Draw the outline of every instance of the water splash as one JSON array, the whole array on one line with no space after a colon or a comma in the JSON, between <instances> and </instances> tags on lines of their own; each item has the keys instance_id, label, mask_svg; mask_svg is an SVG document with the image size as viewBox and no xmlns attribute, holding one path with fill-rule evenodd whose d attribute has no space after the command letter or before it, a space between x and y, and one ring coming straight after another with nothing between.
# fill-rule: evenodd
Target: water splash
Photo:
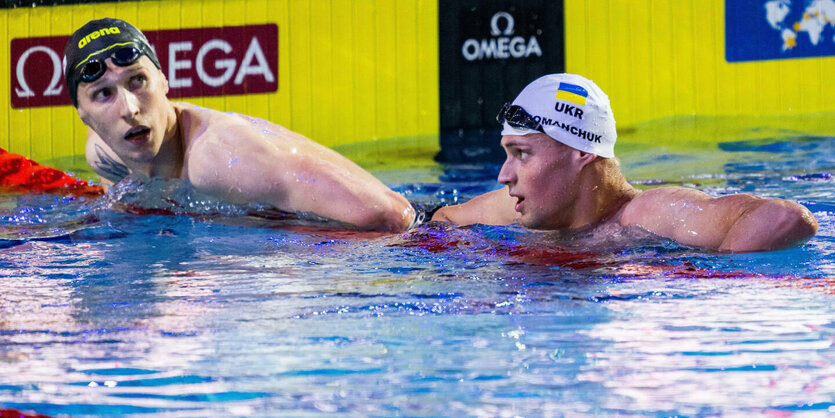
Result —
<instances>
[{"instance_id":1,"label":"water splash","mask_svg":"<svg viewBox=\"0 0 835 418\"><path fill-rule=\"evenodd\" d=\"M143 215L188 216L201 221L208 221L234 225L271 228L306 227L333 229L354 229L349 225L324 218L309 212L285 212L270 205L255 203L237 204L224 201L198 191L187 180L175 179L150 178L141 173L132 173L114 186L100 199L46 194L0 195L0 241L4 240L12 244L0 242L0 247L8 246L25 240L54 238L69 235L85 229L108 228L115 215L124 214ZM304 181L316 181L303 178Z\"/></svg>"}]
</instances>

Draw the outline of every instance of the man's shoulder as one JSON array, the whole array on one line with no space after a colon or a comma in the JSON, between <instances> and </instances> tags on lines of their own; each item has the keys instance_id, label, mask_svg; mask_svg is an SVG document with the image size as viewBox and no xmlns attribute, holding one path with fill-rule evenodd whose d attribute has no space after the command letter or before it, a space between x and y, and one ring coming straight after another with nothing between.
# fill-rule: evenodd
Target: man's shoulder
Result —
<instances>
[{"instance_id":1,"label":"man's shoulder","mask_svg":"<svg viewBox=\"0 0 835 418\"><path fill-rule=\"evenodd\" d=\"M703 193L695 189L676 186L666 186L645 190L639 193L633 200L638 202L647 201L652 201L664 199L676 199L689 196L698 195L702 195Z\"/></svg>"},{"instance_id":2,"label":"man's shoulder","mask_svg":"<svg viewBox=\"0 0 835 418\"><path fill-rule=\"evenodd\" d=\"M199 106L184 102L178 102L174 104L178 110L185 133L190 142L196 140L200 142L213 139L221 140L226 138L233 139L239 146L243 139L248 138L252 139L287 135L290 131L266 120L233 112L227 112Z\"/></svg>"},{"instance_id":3,"label":"man's shoulder","mask_svg":"<svg viewBox=\"0 0 835 418\"><path fill-rule=\"evenodd\" d=\"M661 222L663 218L670 216L678 218L710 213L716 216L735 217L744 212L752 209L763 203L766 199L748 194L735 194L713 197L699 190L684 187L668 186L642 191L625 206L621 219L621 224L642 223L646 221Z\"/></svg>"},{"instance_id":4,"label":"man's shoulder","mask_svg":"<svg viewBox=\"0 0 835 418\"><path fill-rule=\"evenodd\" d=\"M701 202L716 206L730 207L756 205L762 203L765 199L761 197L745 193L733 194L725 195L717 197L713 197L699 190L689 188L673 186L668 186L647 190L640 193L630 202L630 206L635 204L635 208L644 209L659 208L665 206L669 206L680 203L683 204Z\"/></svg>"},{"instance_id":5,"label":"man's shoulder","mask_svg":"<svg viewBox=\"0 0 835 418\"><path fill-rule=\"evenodd\" d=\"M202 153L219 147L232 146L243 146L251 141L247 140L257 136L253 129L247 126L246 121L233 114L189 104L177 103L179 113L181 128L190 153Z\"/></svg>"},{"instance_id":6,"label":"man's shoulder","mask_svg":"<svg viewBox=\"0 0 835 418\"><path fill-rule=\"evenodd\" d=\"M205 185L210 180L226 184L230 179L221 179L217 177L217 167L222 166L239 168L244 167L261 167L264 161L279 162L287 157L286 153L278 152L274 139L283 137L284 132L274 129L271 123L232 112L224 112L185 103L177 103L186 144L186 159L187 175L194 185Z\"/></svg>"},{"instance_id":7,"label":"man's shoulder","mask_svg":"<svg viewBox=\"0 0 835 418\"><path fill-rule=\"evenodd\" d=\"M677 203L684 203L690 201L708 198L708 196L698 190L675 186L667 186L642 191L639 193L622 208L621 223L626 224L638 222L642 219L649 217L653 217L662 216L674 209Z\"/></svg>"},{"instance_id":8,"label":"man's shoulder","mask_svg":"<svg viewBox=\"0 0 835 418\"><path fill-rule=\"evenodd\" d=\"M180 119L186 129L203 133L209 128L214 129L228 125L234 125L238 123L234 114L227 113L215 109L203 107L184 102L178 102L173 105L178 111Z\"/></svg>"},{"instance_id":9,"label":"man's shoulder","mask_svg":"<svg viewBox=\"0 0 835 418\"><path fill-rule=\"evenodd\" d=\"M632 211L640 209L644 209L648 206L652 206L663 200L675 199L676 197L689 192L689 189L675 186L668 186L666 187L660 187L641 191L631 200L625 205L625 209Z\"/></svg>"}]
</instances>

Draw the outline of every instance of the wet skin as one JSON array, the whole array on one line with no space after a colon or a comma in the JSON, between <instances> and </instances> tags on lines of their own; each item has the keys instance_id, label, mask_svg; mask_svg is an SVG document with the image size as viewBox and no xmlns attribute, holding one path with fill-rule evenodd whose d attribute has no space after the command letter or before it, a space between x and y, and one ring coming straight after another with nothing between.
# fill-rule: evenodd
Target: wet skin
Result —
<instances>
[{"instance_id":1,"label":"wet skin","mask_svg":"<svg viewBox=\"0 0 835 418\"><path fill-rule=\"evenodd\" d=\"M126 67L114 66L109 58L107 62L108 68L102 77L92 83L80 83L78 90L78 115L106 145L116 153L131 171L139 171L149 175L176 176L177 161L182 158L182 153L177 151L174 139L177 126L176 114L166 97L169 88L166 80L147 57L142 56L136 64ZM161 153L164 145L174 152Z\"/></svg>"},{"instance_id":2,"label":"wet skin","mask_svg":"<svg viewBox=\"0 0 835 418\"><path fill-rule=\"evenodd\" d=\"M88 161L95 171L111 182L119 181L127 172L140 172L153 177L188 179L197 190L234 203L263 203L288 212L307 212L348 224L361 229L399 231L408 228L416 214L405 198L392 191L369 173L337 153L301 135L269 122L183 103L170 102L166 97L168 82L144 55L137 63L126 67L115 66L107 59L108 69L98 81L79 85L79 115L89 127L86 151Z\"/></svg>"},{"instance_id":3,"label":"wet skin","mask_svg":"<svg viewBox=\"0 0 835 418\"><path fill-rule=\"evenodd\" d=\"M501 142L507 156L498 176L498 182L508 187L508 195L516 201L513 208L519 215L519 223L526 227L534 229L560 229L582 226L575 223L578 215L575 211L579 190L579 179L580 171L587 161L577 153L572 153L571 149L553 140L545 134L532 134L523 136L511 135L503 136Z\"/></svg>"},{"instance_id":4,"label":"wet skin","mask_svg":"<svg viewBox=\"0 0 835 418\"><path fill-rule=\"evenodd\" d=\"M815 234L818 226L810 211L801 205L781 199L767 199L746 194L712 197L700 191L678 187L665 187L639 192L626 182L618 168L604 159L566 146L542 133L517 136L509 135L501 138L507 157L497 180L507 187L477 197L463 204L442 208L435 213L433 220L464 224L480 223L501 225L519 223L531 229L564 230L597 228L612 223L625 227L635 225L661 236L673 239L681 243L713 250L739 252L774 250L798 245ZM608 169L600 164L609 164Z\"/></svg>"}]
</instances>

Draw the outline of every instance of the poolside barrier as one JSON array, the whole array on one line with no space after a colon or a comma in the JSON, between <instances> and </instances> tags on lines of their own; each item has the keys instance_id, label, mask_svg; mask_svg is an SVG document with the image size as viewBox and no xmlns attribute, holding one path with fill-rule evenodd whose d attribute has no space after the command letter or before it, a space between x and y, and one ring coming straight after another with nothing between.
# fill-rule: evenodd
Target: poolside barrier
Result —
<instances>
[{"instance_id":1,"label":"poolside barrier","mask_svg":"<svg viewBox=\"0 0 835 418\"><path fill-rule=\"evenodd\" d=\"M358 145L374 152L396 138L398 146L416 148L443 161L477 161L501 158L494 116L500 106L539 74L564 71L582 74L598 83L610 96L619 128L619 147L641 144L675 147L693 144L709 147L728 140L835 134L835 84L829 81L835 62L835 1L711 0L694 3L669 0L530 0L523 2L507 0L329 0L178 0L162 1L6 0L0 4L0 40L8 52L0 61L0 101L7 104L0 112L0 147L42 161L84 153L85 129L66 96L60 65L64 43L71 32L90 19L108 16L129 20L150 35L171 84L171 98L223 110L234 111L274 121L329 146Z\"/></svg>"}]
</instances>

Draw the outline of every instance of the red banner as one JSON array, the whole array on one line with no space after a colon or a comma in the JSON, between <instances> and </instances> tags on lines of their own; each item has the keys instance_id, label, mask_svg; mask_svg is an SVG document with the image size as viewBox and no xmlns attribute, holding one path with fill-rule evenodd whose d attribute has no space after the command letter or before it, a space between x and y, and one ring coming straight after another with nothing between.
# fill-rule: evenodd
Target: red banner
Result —
<instances>
[{"instance_id":1,"label":"red banner","mask_svg":"<svg viewBox=\"0 0 835 418\"><path fill-rule=\"evenodd\" d=\"M274 24L151 31L144 32L157 55L170 87L168 97L173 98L236 95L274 92L278 90L278 27ZM13 108L71 105L63 77L63 50L69 35L56 37L16 38L11 41L11 104Z\"/></svg>"}]
</instances>

